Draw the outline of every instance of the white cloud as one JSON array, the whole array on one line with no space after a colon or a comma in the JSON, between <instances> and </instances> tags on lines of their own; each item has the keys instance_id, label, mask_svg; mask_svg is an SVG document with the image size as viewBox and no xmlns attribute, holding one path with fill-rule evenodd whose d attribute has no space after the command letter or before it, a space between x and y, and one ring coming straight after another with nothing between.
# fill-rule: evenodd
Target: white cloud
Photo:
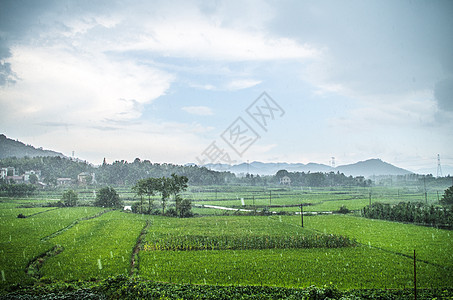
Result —
<instances>
[{"instance_id":1,"label":"white cloud","mask_svg":"<svg viewBox=\"0 0 453 300\"><path fill-rule=\"evenodd\" d=\"M260 80L248 79L236 79L238 80L234 80L228 83L226 87L229 90L237 90L249 88L257 85L261 83L261 81Z\"/></svg>"},{"instance_id":2,"label":"white cloud","mask_svg":"<svg viewBox=\"0 0 453 300\"><path fill-rule=\"evenodd\" d=\"M3 95L0 99L3 107L10 107L14 115L9 117L25 117L31 121L38 122L51 120L68 122L81 125L94 124L107 120L118 121L130 121L140 117L144 105L165 94L173 79L171 75L156 69L145 66L129 61L113 61L98 53L72 53L61 48L29 47L18 47L13 50L11 61L20 79L16 85L4 90Z\"/></svg>"},{"instance_id":3,"label":"white cloud","mask_svg":"<svg viewBox=\"0 0 453 300\"><path fill-rule=\"evenodd\" d=\"M183 110L190 114L202 116L207 116L212 115L214 114L211 108L210 108L206 106L185 106L187 107L182 107L182 111Z\"/></svg>"},{"instance_id":4,"label":"white cloud","mask_svg":"<svg viewBox=\"0 0 453 300\"><path fill-rule=\"evenodd\" d=\"M293 39L280 36L270 35L264 28L263 23L269 16L261 19L256 16L261 11L266 12L265 5L260 3L256 6L247 6L241 5L244 9L240 14L223 16L216 14L203 14L196 5L190 5L181 3L181 5L168 7L164 4L154 7L152 15L144 14L132 14L126 11L122 23L115 23L115 27L118 37L114 39L116 43L109 42L103 45L110 51L145 51L166 57L185 58L192 58L202 60L231 61L250 61L288 59L307 59L318 56L318 49L308 44L301 44ZM237 22L247 15L247 12L255 12L247 22ZM99 47L103 47L102 43L94 41Z\"/></svg>"}]
</instances>

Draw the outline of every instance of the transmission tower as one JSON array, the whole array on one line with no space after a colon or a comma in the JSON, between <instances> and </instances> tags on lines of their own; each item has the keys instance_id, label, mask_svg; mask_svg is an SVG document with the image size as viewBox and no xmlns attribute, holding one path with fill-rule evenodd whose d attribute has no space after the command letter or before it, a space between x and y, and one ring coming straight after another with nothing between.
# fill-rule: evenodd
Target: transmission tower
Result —
<instances>
[{"instance_id":1,"label":"transmission tower","mask_svg":"<svg viewBox=\"0 0 453 300\"><path fill-rule=\"evenodd\" d=\"M442 177L442 171L440 159L440 155L438 153L437 158L437 177Z\"/></svg>"},{"instance_id":2,"label":"transmission tower","mask_svg":"<svg viewBox=\"0 0 453 300\"><path fill-rule=\"evenodd\" d=\"M331 167L334 168L335 168L335 157L331 157Z\"/></svg>"}]
</instances>

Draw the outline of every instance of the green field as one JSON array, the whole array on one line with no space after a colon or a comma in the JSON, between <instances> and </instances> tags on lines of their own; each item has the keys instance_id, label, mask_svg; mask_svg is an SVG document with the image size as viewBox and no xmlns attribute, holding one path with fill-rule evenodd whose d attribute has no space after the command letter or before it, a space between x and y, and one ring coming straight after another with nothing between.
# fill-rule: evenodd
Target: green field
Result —
<instances>
[{"instance_id":1,"label":"green field","mask_svg":"<svg viewBox=\"0 0 453 300\"><path fill-rule=\"evenodd\" d=\"M184 219L127 213L92 207L60 208L46 207L45 204L57 200L41 198L0 199L0 286L4 288L19 283L89 280L97 280L120 274L128 276L133 273L145 279L182 284L239 285L294 287L322 286L332 284L341 289L388 288L409 288L413 286L413 250L417 252L417 285L421 288L445 288L453 286L453 246L452 231L393 222L367 219L351 215L321 215L304 217L304 229L300 225L300 215L278 215L264 216L238 215L233 211L203 208L193 208L198 217ZM368 189L356 188L341 191L337 189L287 190L260 190L255 187L230 187L222 189L191 188L185 196L194 198L194 203L241 208L243 201L255 201L255 205L263 207L270 201L275 205L293 205L301 202L314 204L303 209L310 211L332 211L344 205L351 209L359 209L369 203ZM416 192L374 187L372 198L392 203L420 197ZM133 253L142 230L149 223L139 247L140 251L135 257ZM272 207L271 210L298 211L298 207ZM135 199L124 189L122 195L130 202ZM45 255L58 244L59 253ZM135 265L133 271L131 264L133 258ZM21 213L27 218L17 218Z\"/></svg>"}]
</instances>

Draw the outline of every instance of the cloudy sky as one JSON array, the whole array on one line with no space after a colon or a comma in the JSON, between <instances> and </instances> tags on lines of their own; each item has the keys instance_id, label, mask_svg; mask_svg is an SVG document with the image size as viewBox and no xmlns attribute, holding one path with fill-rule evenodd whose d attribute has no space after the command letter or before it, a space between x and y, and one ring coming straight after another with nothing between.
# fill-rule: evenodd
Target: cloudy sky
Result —
<instances>
[{"instance_id":1,"label":"cloudy sky","mask_svg":"<svg viewBox=\"0 0 453 300\"><path fill-rule=\"evenodd\" d=\"M0 6L0 131L12 139L73 155L99 165L104 157L110 162L123 159L130 161L137 157L155 162L189 163L221 161L314 162L329 164L333 156L337 166L375 157L411 170L436 166L439 153L444 164L453 164L453 1L133 1L2 1Z\"/></svg>"}]
</instances>

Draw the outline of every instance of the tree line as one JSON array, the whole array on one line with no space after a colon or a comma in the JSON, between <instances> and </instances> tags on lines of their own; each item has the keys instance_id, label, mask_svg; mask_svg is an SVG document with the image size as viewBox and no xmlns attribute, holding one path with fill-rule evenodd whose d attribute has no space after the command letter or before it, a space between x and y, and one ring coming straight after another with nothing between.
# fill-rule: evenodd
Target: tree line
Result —
<instances>
[{"instance_id":1,"label":"tree line","mask_svg":"<svg viewBox=\"0 0 453 300\"><path fill-rule=\"evenodd\" d=\"M313 173L309 172L289 172L286 170L281 170L276 173L274 179L274 183L279 183L280 179L286 176L290 178L292 186L302 186L317 187L340 186L370 186L373 182L370 180L366 180L363 178L359 179L352 176L346 176L345 174L338 172L326 172L328 173L316 172Z\"/></svg>"},{"instance_id":2,"label":"tree line","mask_svg":"<svg viewBox=\"0 0 453 300\"><path fill-rule=\"evenodd\" d=\"M401 202L395 205L385 204L377 202L362 209L362 216L374 219L380 219L393 221L413 223L425 225L436 226L446 228L453 228L453 186L446 190L441 202L444 206L427 205L420 202L413 203L411 202Z\"/></svg>"}]
</instances>

